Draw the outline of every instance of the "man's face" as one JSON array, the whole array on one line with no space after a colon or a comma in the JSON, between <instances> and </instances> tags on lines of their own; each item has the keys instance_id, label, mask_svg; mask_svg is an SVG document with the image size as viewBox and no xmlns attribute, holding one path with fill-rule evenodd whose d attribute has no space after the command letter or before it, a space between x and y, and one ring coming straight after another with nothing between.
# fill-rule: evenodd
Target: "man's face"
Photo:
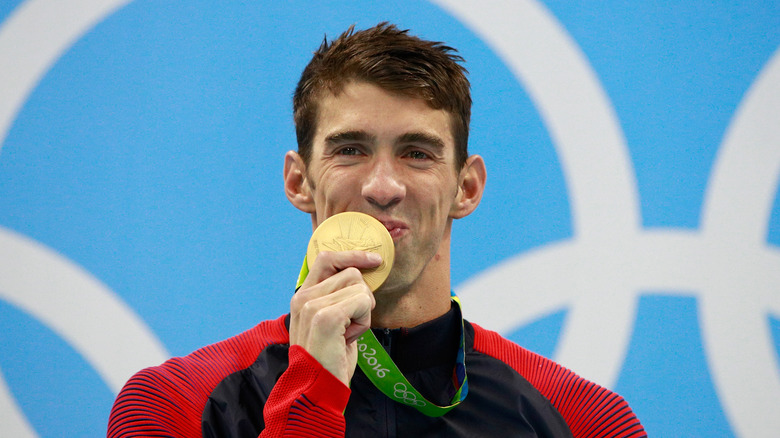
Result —
<instances>
[{"instance_id":1,"label":"man's face","mask_svg":"<svg viewBox=\"0 0 780 438\"><path fill-rule=\"evenodd\" d=\"M458 175L454 162L454 144L450 116L447 112L430 108L424 101L392 94L366 82L350 82L337 96L327 95L320 100L316 132L313 141L312 153L306 175L313 202L313 219L316 226L331 216L344 211L357 211L369 214L384 224L393 238L396 251L395 264L390 276L380 290L403 290L412 285L441 248L448 257L451 214L458 191Z\"/></svg>"}]
</instances>

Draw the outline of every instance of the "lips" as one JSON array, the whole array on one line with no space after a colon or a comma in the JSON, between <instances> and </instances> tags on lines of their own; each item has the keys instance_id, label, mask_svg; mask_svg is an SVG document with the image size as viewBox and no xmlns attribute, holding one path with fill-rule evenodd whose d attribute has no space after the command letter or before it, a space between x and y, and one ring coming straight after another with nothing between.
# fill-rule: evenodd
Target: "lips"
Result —
<instances>
[{"instance_id":1,"label":"lips","mask_svg":"<svg viewBox=\"0 0 780 438\"><path fill-rule=\"evenodd\" d=\"M404 222L396 220L390 219L377 218L385 227L388 231L393 239L395 240L405 234L409 228Z\"/></svg>"}]
</instances>

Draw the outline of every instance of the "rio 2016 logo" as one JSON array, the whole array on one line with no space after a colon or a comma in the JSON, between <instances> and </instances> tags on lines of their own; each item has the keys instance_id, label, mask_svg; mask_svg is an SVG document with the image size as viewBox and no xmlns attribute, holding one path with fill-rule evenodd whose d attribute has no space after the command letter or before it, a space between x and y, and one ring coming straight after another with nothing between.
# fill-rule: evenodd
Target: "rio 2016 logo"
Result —
<instances>
[{"instance_id":1,"label":"rio 2016 logo","mask_svg":"<svg viewBox=\"0 0 780 438\"><path fill-rule=\"evenodd\" d=\"M376 374L377 377L381 379L386 376L389 369L384 367L382 363L378 359L376 355L377 351L373 348L368 347L367 343L360 342L358 345L358 350L367 363Z\"/></svg>"},{"instance_id":2,"label":"rio 2016 logo","mask_svg":"<svg viewBox=\"0 0 780 438\"><path fill-rule=\"evenodd\" d=\"M734 432L740 436L766 436L780 429L776 400L780 399L780 371L766 315L780 316L780 252L766 243L773 198L780 175L780 54L775 53L759 72L738 107L724 135L708 182L700 227L695 230L644 229L641 225L640 200L626 140L613 106L576 42L542 4L536 1L479 1L435 0L436 4L458 19L496 52L532 99L555 146L566 182L574 229L572 238L525 251L471 278L457 288L467 317L503 333L560 309L569 309L554 358L583 376L609 386L614 385L623 366L637 310L638 293L643 290L686 290L700 302L700 322L706 358L720 402ZM0 298L39 320L82 356L112 391L116 393L132 372L170 357L156 335L117 294L72 260L20 233L0 226ZM21 2L0 27L0 64L14 69L0 68L0 146L5 140L23 106L43 78L71 46L118 9L133 3L129 0L76 1L30 0ZM5 435L23 437L37 435L0 371L0 427ZM29 29L46 29L45 39ZM537 48L538 41L545 41L544 51Z\"/></svg>"}]
</instances>

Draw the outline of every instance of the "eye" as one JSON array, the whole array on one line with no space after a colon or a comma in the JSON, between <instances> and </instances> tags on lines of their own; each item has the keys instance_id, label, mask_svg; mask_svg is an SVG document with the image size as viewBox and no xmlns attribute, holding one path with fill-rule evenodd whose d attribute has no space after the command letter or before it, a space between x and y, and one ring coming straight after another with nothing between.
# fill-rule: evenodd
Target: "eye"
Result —
<instances>
[{"instance_id":1,"label":"eye","mask_svg":"<svg viewBox=\"0 0 780 438\"><path fill-rule=\"evenodd\" d=\"M412 150L407 153L408 157L414 160L425 160L430 158L428 154L422 151L418 150Z\"/></svg>"},{"instance_id":2,"label":"eye","mask_svg":"<svg viewBox=\"0 0 780 438\"><path fill-rule=\"evenodd\" d=\"M361 154L361 152L358 148L350 146L340 148L337 153L339 155L349 156L353 156Z\"/></svg>"}]
</instances>

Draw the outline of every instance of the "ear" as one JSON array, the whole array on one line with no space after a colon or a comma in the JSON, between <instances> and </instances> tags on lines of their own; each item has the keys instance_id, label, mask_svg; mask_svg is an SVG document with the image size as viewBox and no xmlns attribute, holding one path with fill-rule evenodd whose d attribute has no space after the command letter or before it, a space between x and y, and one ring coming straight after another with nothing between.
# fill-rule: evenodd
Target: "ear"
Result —
<instances>
[{"instance_id":1,"label":"ear","mask_svg":"<svg viewBox=\"0 0 780 438\"><path fill-rule=\"evenodd\" d=\"M299 154L293 151L289 151L285 156L284 169L283 173L285 194L293 206L306 213L314 213L315 211L312 193L308 182L305 164Z\"/></svg>"},{"instance_id":2,"label":"ear","mask_svg":"<svg viewBox=\"0 0 780 438\"><path fill-rule=\"evenodd\" d=\"M479 204L486 184L486 169L484 161L480 155L471 155L466 161L459 174L458 192L454 200L450 213L450 217L457 219L463 218L473 212Z\"/></svg>"}]
</instances>

